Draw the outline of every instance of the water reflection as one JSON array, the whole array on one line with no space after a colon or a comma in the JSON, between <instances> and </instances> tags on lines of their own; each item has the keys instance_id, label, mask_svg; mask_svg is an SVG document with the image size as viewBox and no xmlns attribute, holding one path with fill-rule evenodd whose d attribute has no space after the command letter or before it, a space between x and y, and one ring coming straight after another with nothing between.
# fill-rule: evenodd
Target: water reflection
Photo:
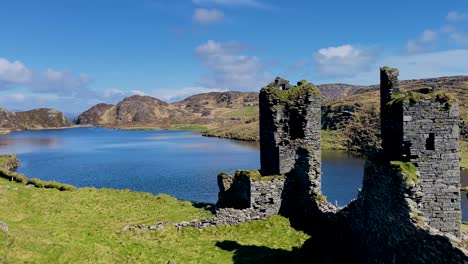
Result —
<instances>
[{"instance_id":1,"label":"water reflection","mask_svg":"<svg viewBox=\"0 0 468 264\"><path fill-rule=\"evenodd\" d=\"M468 221L468 192L462 192L461 195L461 200L462 216L462 220L464 221ZM461 186L468 186L468 170L464 170L462 171L461 172Z\"/></svg>"},{"instance_id":2,"label":"water reflection","mask_svg":"<svg viewBox=\"0 0 468 264\"><path fill-rule=\"evenodd\" d=\"M353 153L336 151L322 151L322 192L327 198L329 202L336 203L340 206L344 206L357 196L358 190L362 187L362 183L364 171L364 166L365 160Z\"/></svg>"},{"instance_id":3,"label":"water reflection","mask_svg":"<svg viewBox=\"0 0 468 264\"><path fill-rule=\"evenodd\" d=\"M129 131L94 128L73 129L52 131L26 131L0 136L0 153L17 153L21 161L20 172L32 177L72 184L79 187L86 186L136 190L154 193L167 193L181 199L205 202L216 202L218 189L216 175L223 171L231 173L238 169L260 169L259 143L203 137L198 133L187 131ZM348 153L325 150L322 154L322 190L331 202L337 200L339 205L345 205L356 197L357 189L361 188L364 160Z\"/></svg>"},{"instance_id":4,"label":"water reflection","mask_svg":"<svg viewBox=\"0 0 468 264\"><path fill-rule=\"evenodd\" d=\"M37 137L7 137L4 135L0 137L0 151L4 153L25 153L33 151L35 149L43 148L50 149L55 149L63 147L63 142L60 138Z\"/></svg>"}]
</instances>

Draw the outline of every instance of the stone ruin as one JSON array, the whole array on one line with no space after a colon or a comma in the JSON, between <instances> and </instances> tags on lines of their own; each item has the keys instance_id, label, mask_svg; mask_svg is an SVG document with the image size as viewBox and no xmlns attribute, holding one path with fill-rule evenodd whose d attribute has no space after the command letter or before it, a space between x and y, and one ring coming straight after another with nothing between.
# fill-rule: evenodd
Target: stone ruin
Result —
<instances>
[{"instance_id":1,"label":"stone ruin","mask_svg":"<svg viewBox=\"0 0 468 264\"><path fill-rule=\"evenodd\" d=\"M417 196L415 200L426 221L430 226L443 232L453 234L460 238L461 213L459 149L458 141L459 133L459 106L457 101L448 94L429 88L412 91L405 94L401 93L397 77L399 73L398 70L384 67L381 71L382 142L385 154L387 159L413 163L417 167L417 180L415 187Z\"/></svg>"},{"instance_id":2,"label":"stone ruin","mask_svg":"<svg viewBox=\"0 0 468 264\"><path fill-rule=\"evenodd\" d=\"M242 217L235 219L234 223L265 218L274 214L281 214L289 218L294 228L303 230L312 236L311 243L306 242L302 248L312 259L329 263L355 262L362 263L468 263L467 253L461 247L460 175L458 138L459 132L459 110L457 101L449 95L432 89L425 89L403 93L399 89L398 70L383 66L380 70L381 84L381 133L383 150L370 155L365 167L363 186L356 199L343 208L337 208L327 202L321 191L320 131L321 127L320 94L315 86L302 80L295 87L280 77L260 90L260 149L261 171L237 171L233 176L223 173L218 176L219 194L217 208L218 216L230 218L225 212L242 211ZM340 254L336 255L335 248L340 248Z\"/></svg>"},{"instance_id":3,"label":"stone ruin","mask_svg":"<svg viewBox=\"0 0 468 264\"><path fill-rule=\"evenodd\" d=\"M293 182L303 181L302 186L311 190L307 191L312 197L320 194L320 182L321 172L320 147L321 111L319 90L313 85L305 81L299 81L295 87L287 81L279 77L260 91L259 105L260 109L260 153L261 167L260 171L237 171L234 176L224 173L218 175L218 183L220 190L217 208L251 209L253 214L265 217L280 213L285 206L285 198L286 189L292 189Z\"/></svg>"}]
</instances>

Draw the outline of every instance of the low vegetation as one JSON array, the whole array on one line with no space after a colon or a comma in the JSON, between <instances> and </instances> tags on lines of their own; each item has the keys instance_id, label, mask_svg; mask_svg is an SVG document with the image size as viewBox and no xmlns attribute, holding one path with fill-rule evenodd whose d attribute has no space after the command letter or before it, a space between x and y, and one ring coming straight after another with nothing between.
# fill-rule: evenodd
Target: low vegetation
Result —
<instances>
[{"instance_id":1,"label":"low vegetation","mask_svg":"<svg viewBox=\"0 0 468 264\"><path fill-rule=\"evenodd\" d=\"M461 159L460 166L466 169L468 169L468 141L460 141L461 149Z\"/></svg>"},{"instance_id":2,"label":"low vegetation","mask_svg":"<svg viewBox=\"0 0 468 264\"><path fill-rule=\"evenodd\" d=\"M399 171L407 176L405 180L408 182L418 183L419 182L419 178L417 176L416 171L417 171L416 167L413 163L409 162L395 161L391 161L391 165L397 169Z\"/></svg>"},{"instance_id":3,"label":"low vegetation","mask_svg":"<svg viewBox=\"0 0 468 264\"><path fill-rule=\"evenodd\" d=\"M276 175L262 176L259 170L237 170L235 173L234 177L247 177L254 181L271 181L277 179L285 179L286 177L286 175Z\"/></svg>"},{"instance_id":4,"label":"low vegetation","mask_svg":"<svg viewBox=\"0 0 468 264\"><path fill-rule=\"evenodd\" d=\"M0 219L9 226L9 233L0 232L0 263L21 263L25 262L44 263L70 262L77 263L166 263L171 259L176 263L230 263L234 260L243 263L265 263L283 257L292 257L308 236L291 228L288 219L279 216L275 216L267 220L245 223L238 226L227 226L211 227L201 230L190 228L179 230L169 226L157 231L121 231L126 225L151 224L168 221L177 222L212 217L211 213L206 209L206 205L177 200L166 195L154 196L150 194L125 190L117 190L85 188L69 192L63 192L53 189L26 188L25 185L0 179Z\"/></svg>"},{"instance_id":5,"label":"low vegetation","mask_svg":"<svg viewBox=\"0 0 468 264\"><path fill-rule=\"evenodd\" d=\"M292 86L288 89L282 90L277 87L276 83L272 83L261 89L270 94L272 99L277 99L281 101L294 101L298 98L307 94L320 94L319 89L314 85L305 80L297 82L297 86Z\"/></svg>"},{"instance_id":6,"label":"low vegetation","mask_svg":"<svg viewBox=\"0 0 468 264\"><path fill-rule=\"evenodd\" d=\"M253 122L234 122L226 124L220 125L219 127L207 130L202 132L202 135L207 136L224 138L240 140L251 141L259 141L259 124L257 120Z\"/></svg>"},{"instance_id":7,"label":"low vegetation","mask_svg":"<svg viewBox=\"0 0 468 264\"><path fill-rule=\"evenodd\" d=\"M30 179L24 175L15 172L10 169L14 168L15 169L19 166L19 162L16 155L0 155L0 178L2 178L25 185L31 185L37 188L49 188L56 189L62 191L68 191L76 189L71 185L63 184L53 181L44 181L36 178Z\"/></svg>"},{"instance_id":8,"label":"low vegetation","mask_svg":"<svg viewBox=\"0 0 468 264\"><path fill-rule=\"evenodd\" d=\"M412 105L417 103L423 100L427 100L431 99L436 101L442 105L444 109L449 109L455 101L455 97L449 93L443 92L433 92L428 94L417 92L410 92L406 93L397 93L392 95L392 100L387 104L391 105L400 104L398 105L404 104L408 104Z\"/></svg>"}]
</instances>

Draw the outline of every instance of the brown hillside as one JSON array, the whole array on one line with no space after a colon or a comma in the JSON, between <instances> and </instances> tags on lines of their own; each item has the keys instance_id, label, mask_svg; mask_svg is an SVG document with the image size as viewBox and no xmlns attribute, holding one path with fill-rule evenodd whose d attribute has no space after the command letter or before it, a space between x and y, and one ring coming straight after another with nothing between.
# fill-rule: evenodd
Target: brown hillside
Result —
<instances>
[{"instance_id":1,"label":"brown hillside","mask_svg":"<svg viewBox=\"0 0 468 264\"><path fill-rule=\"evenodd\" d=\"M11 112L0 108L0 130L16 130L39 129L69 127L73 125L66 117L62 112L52 109L43 108L37 109L21 112Z\"/></svg>"}]
</instances>

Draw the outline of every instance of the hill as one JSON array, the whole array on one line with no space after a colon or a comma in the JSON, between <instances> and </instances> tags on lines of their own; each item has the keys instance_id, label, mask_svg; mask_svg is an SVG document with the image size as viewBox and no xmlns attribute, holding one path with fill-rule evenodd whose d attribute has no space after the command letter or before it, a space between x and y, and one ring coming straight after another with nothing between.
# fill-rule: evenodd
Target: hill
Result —
<instances>
[{"instance_id":1,"label":"hill","mask_svg":"<svg viewBox=\"0 0 468 264\"><path fill-rule=\"evenodd\" d=\"M56 128L69 127L73 125L63 113L59 111L53 109L43 108L20 112L12 112L5 109L0 108L0 131L28 130L31 129L41 129Z\"/></svg>"},{"instance_id":2,"label":"hill","mask_svg":"<svg viewBox=\"0 0 468 264\"><path fill-rule=\"evenodd\" d=\"M350 90L334 97L327 95L331 93L320 86L322 94L322 148L345 150L364 152L380 147L380 98L378 85L372 85L370 86L355 86ZM461 129L462 167L468 168L468 76L453 76L446 77L423 79L401 81L400 85L402 89L408 91L416 89L427 88L438 89L453 94L458 99L460 107ZM237 124L230 124L204 131L204 136L210 136L248 140L258 140L258 120L253 122L240 122ZM347 86L335 86L334 89L340 89ZM258 108L254 114L258 117Z\"/></svg>"},{"instance_id":3,"label":"hill","mask_svg":"<svg viewBox=\"0 0 468 264\"><path fill-rule=\"evenodd\" d=\"M94 106L82 113L76 118L75 123L82 125L90 125L128 129L163 129L191 127L200 128L214 128L236 126L245 122L250 123L255 122L258 118L258 93L254 92L244 92L230 91L228 92L215 92L199 94L191 96L181 101L169 104L153 97L136 95L128 97L115 105L105 104L101 103ZM359 86L343 84L327 84L319 86L323 100L329 100L349 95L366 88L365 86ZM256 138L250 138L252 141Z\"/></svg>"}]
</instances>

